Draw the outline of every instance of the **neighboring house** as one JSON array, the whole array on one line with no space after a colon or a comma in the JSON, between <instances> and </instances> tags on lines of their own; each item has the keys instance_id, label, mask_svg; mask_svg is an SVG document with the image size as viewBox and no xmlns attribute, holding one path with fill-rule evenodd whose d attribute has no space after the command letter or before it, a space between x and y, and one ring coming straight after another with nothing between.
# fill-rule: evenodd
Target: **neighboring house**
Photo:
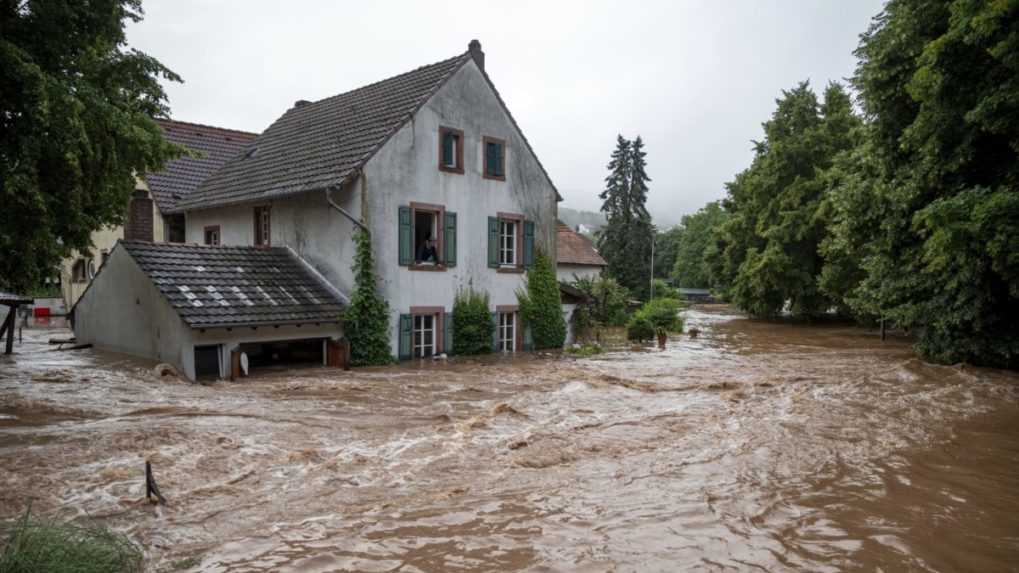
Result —
<instances>
[{"instance_id":1,"label":"neighboring house","mask_svg":"<svg viewBox=\"0 0 1019 573\"><path fill-rule=\"evenodd\" d=\"M559 222L557 228L557 279L562 282L571 283L578 278L598 278L607 265L607 263L598 252L593 243L589 238L573 230L566 224Z\"/></svg>"},{"instance_id":2,"label":"neighboring house","mask_svg":"<svg viewBox=\"0 0 1019 573\"><path fill-rule=\"evenodd\" d=\"M289 248L217 247L119 240L104 265L72 310L74 331L78 342L169 363L190 379L233 377L241 373L243 361L253 368L281 363L338 363L341 312L347 301Z\"/></svg>"},{"instance_id":3,"label":"neighboring house","mask_svg":"<svg viewBox=\"0 0 1019 573\"><path fill-rule=\"evenodd\" d=\"M681 287L677 289L679 294L683 299L691 302L708 303L715 303L716 301L709 289Z\"/></svg>"},{"instance_id":4,"label":"neighboring house","mask_svg":"<svg viewBox=\"0 0 1019 573\"><path fill-rule=\"evenodd\" d=\"M96 274L98 269L107 258L118 240L179 243L185 240L184 215L171 213L175 203L193 191L201 181L214 172L233 156L238 154L257 134L171 120L157 119L166 139L183 146L194 152L195 156L184 156L169 162L164 170L137 179L135 191L128 208L127 221L123 227L101 229L92 234L92 249L87 253L78 253L62 262L60 285L66 308L72 308Z\"/></svg>"},{"instance_id":5,"label":"neighboring house","mask_svg":"<svg viewBox=\"0 0 1019 573\"><path fill-rule=\"evenodd\" d=\"M537 249L556 256L556 216L559 194L487 74L480 43L472 40L466 53L345 93L314 102L299 100L250 144L241 155L229 161L170 211L186 214L187 242L266 248L288 246L341 293L354 290L354 235L362 226L371 232L380 293L389 302L391 347L398 358L423 357L450 351L453 328L451 314L456 291L469 286L488 292L498 328L493 335L496 350L511 352L528 347L528 337L521 327L516 293Z\"/></svg>"}]
</instances>

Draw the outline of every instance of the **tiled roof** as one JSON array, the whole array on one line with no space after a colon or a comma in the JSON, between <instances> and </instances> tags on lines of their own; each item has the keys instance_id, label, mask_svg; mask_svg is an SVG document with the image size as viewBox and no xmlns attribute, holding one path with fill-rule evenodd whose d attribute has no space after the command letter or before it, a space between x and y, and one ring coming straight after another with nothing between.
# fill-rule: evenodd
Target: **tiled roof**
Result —
<instances>
[{"instance_id":1,"label":"tiled roof","mask_svg":"<svg viewBox=\"0 0 1019 573\"><path fill-rule=\"evenodd\" d=\"M178 205L182 210L262 200L322 189L342 183L356 172L427 100L456 71L471 58L469 52L464 54L351 91L315 102L300 102L285 113L260 135L245 153L230 161L200 185L199 189Z\"/></svg>"},{"instance_id":2,"label":"tiled roof","mask_svg":"<svg viewBox=\"0 0 1019 573\"><path fill-rule=\"evenodd\" d=\"M35 301L32 298L7 292L0 291L0 304L30 304Z\"/></svg>"},{"instance_id":3,"label":"tiled roof","mask_svg":"<svg viewBox=\"0 0 1019 573\"><path fill-rule=\"evenodd\" d=\"M198 153L198 157L181 157L169 162L164 170L146 175L145 179L161 212L170 212L175 206L179 199L187 196L198 187L200 183L221 167L230 159L239 154L258 134L172 120L156 119L166 139L183 146Z\"/></svg>"},{"instance_id":4,"label":"tiled roof","mask_svg":"<svg viewBox=\"0 0 1019 573\"><path fill-rule=\"evenodd\" d=\"M301 259L290 249L277 247L271 248L215 246L120 241L119 245L127 251L187 324L193 328L270 325L323 322L338 322L345 302Z\"/></svg>"},{"instance_id":5,"label":"tiled roof","mask_svg":"<svg viewBox=\"0 0 1019 573\"><path fill-rule=\"evenodd\" d=\"M597 251L592 241L588 238L576 232L566 224L559 222L557 232L557 264L563 264L576 265L607 266L607 263Z\"/></svg>"}]
</instances>

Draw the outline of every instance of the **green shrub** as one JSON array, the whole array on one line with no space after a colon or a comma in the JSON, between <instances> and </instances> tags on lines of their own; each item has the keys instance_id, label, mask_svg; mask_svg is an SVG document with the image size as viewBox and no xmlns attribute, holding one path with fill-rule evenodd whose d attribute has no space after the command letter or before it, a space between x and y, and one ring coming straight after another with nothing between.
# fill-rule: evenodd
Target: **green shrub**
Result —
<instances>
[{"instance_id":1,"label":"green shrub","mask_svg":"<svg viewBox=\"0 0 1019 573\"><path fill-rule=\"evenodd\" d=\"M453 353L461 355L481 354L492 351L492 333L495 327L493 323L489 306L489 296L487 292L477 291L469 287L459 291L455 298L453 309Z\"/></svg>"},{"instance_id":2,"label":"green shrub","mask_svg":"<svg viewBox=\"0 0 1019 573\"><path fill-rule=\"evenodd\" d=\"M678 300L681 298L678 290L670 285L664 279L654 279L654 298L665 298Z\"/></svg>"},{"instance_id":3,"label":"green shrub","mask_svg":"<svg viewBox=\"0 0 1019 573\"><path fill-rule=\"evenodd\" d=\"M598 324L608 326L624 326L627 322L627 314L626 310L628 295L627 289L611 278L603 277L596 278L578 278L573 285L591 298L590 314L592 319Z\"/></svg>"},{"instance_id":4,"label":"green shrub","mask_svg":"<svg viewBox=\"0 0 1019 573\"><path fill-rule=\"evenodd\" d=\"M576 356L584 357L601 354L603 350L601 346L597 344L586 344L582 346L572 346L567 349L567 353Z\"/></svg>"},{"instance_id":5,"label":"green shrub","mask_svg":"<svg viewBox=\"0 0 1019 573\"><path fill-rule=\"evenodd\" d=\"M635 314L635 316L641 316L647 319L655 329L662 328L669 332L682 332L683 324L682 318L678 315L682 307L680 302L674 299L662 298L657 298L644 304Z\"/></svg>"},{"instance_id":6,"label":"green shrub","mask_svg":"<svg viewBox=\"0 0 1019 573\"><path fill-rule=\"evenodd\" d=\"M536 251L533 264L526 274L526 291L517 290L517 295L524 324L530 327L534 349L562 348L566 337L566 325L563 317L559 286L552 260L540 251Z\"/></svg>"},{"instance_id":7,"label":"green shrub","mask_svg":"<svg viewBox=\"0 0 1019 573\"><path fill-rule=\"evenodd\" d=\"M143 555L140 549L126 537L99 526L81 526L33 519L26 513L7 533L0 555L0 573L33 573L37 572L58 573L133 573L142 571Z\"/></svg>"},{"instance_id":8,"label":"green shrub","mask_svg":"<svg viewBox=\"0 0 1019 573\"><path fill-rule=\"evenodd\" d=\"M647 317L638 312L631 317L627 324L627 338L632 341L643 341L652 340L655 335L655 327Z\"/></svg>"},{"instance_id":9,"label":"green shrub","mask_svg":"<svg viewBox=\"0 0 1019 573\"><path fill-rule=\"evenodd\" d=\"M355 257L355 289L351 297L351 303L344 315L344 332L350 343L351 365L356 366L365 366L389 364L393 361L390 344L388 319L389 309L388 304L377 292L375 272L370 236L362 231L358 231L355 236L357 251Z\"/></svg>"}]
</instances>

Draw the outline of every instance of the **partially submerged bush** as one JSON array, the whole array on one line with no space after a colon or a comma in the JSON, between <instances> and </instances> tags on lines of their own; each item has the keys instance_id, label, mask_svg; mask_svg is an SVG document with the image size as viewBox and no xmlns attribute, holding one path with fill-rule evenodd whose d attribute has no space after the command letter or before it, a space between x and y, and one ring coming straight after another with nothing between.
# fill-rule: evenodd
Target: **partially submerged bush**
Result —
<instances>
[{"instance_id":1,"label":"partially submerged bush","mask_svg":"<svg viewBox=\"0 0 1019 573\"><path fill-rule=\"evenodd\" d=\"M592 319L600 325L611 326L622 326L626 324L627 318L626 308L628 296L627 289L611 278L600 277L596 278L579 278L572 284L591 298L590 312Z\"/></svg>"},{"instance_id":2,"label":"partially submerged bush","mask_svg":"<svg viewBox=\"0 0 1019 573\"><path fill-rule=\"evenodd\" d=\"M678 300L662 298L653 300L646 303L631 317L627 325L627 339L638 341L652 340L660 329L668 332L682 332L683 322L679 314L682 307Z\"/></svg>"},{"instance_id":3,"label":"partially submerged bush","mask_svg":"<svg viewBox=\"0 0 1019 573\"><path fill-rule=\"evenodd\" d=\"M489 308L489 296L487 292L477 291L469 287L459 291L455 298L453 309L453 353L461 355L480 354L490 352L492 348L492 333L495 328Z\"/></svg>"},{"instance_id":4,"label":"partially submerged bush","mask_svg":"<svg viewBox=\"0 0 1019 573\"><path fill-rule=\"evenodd\" d=\"M34 519L27 514L16 522L6 533L3 546L0 550L0 573L34 573L38 572L57 573L133 573L142 571L143 555L139 547L123 536L101 526L85 526Z\"/></svg>"},{"instance_id":5,"label":"partially submerged bush","mask_svg":"<svg viewBox=\"0 0 1019 573\"><path fill-rule=\"evenodd\" d=\"M566 325L563 317L559 286L554 265L550 258L539 250L535 255L534 263L526 274L526 290L518 289L516 293L524 323L531 331L534 349L549 349L562 348L566 337Z\"/></svg>"},{"instance_id":6,"label":"partially submerged bush","mask_svg":"<svg viewBox=\"0 0 1019 573\"><path fill-rule=\"evenodd\" d=\"M597 344L587 344L583 345L574 345L566 349L568 353L572 355L583 357L601 354L603 350L601 346Z\"/></svg>"}]
</instances>

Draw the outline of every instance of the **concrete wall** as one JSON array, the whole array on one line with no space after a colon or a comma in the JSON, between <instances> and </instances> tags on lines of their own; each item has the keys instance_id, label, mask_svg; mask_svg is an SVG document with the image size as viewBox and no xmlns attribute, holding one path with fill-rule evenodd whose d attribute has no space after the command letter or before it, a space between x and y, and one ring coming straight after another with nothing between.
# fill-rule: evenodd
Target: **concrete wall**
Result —
<instances>
[{"instance_id":1,"label":"concrete wall","mask_svg":"<svg viewBox=\"0 0 1019 573\"><path fill-rule=\"evenodd\" d=\"M572 283L578 278L596 278L601 275L603 268L599 266L559 264L557 267L557 279L561 282Z\"/></svg>"},{"instance_id":2,"label":"concrete wall","mask_svg":"<svg viewBox=\"0 0 1019 573\"><path fill-rule=\"evenodd\" d=\"M523 284L523 273L499 273L487 266L487 218L501 212L518 213L535 222L535 245L555 259L557 206L555 192L474 62L469 62L454 75L398 133L365 166L362 177L332 197L353 216L364 217L371 229L381 292L389 302L391 345L395 356L398 345L397 318L414 306L441 306L451 312L456 289L469 285L489 291L492 305L517 305L515 289ZM322 191L271 202L271 243L278 246L290 246L336 287L348 296L353 290L354 225L327 205ZM438 204L458 214L457 266L441 272L413 271L398 265L398 209L412 202ZM254 204L238 206L192 211L187 214L187 242L203 243L205 226L220 225L222 245L253 245ZM463 130L465 139L463 175L438 170L439 126ZM506 176L504 182L482 178L483 135L506 140Z\"/></svg>"},{"instance_id":3,"label":"concrete wall","mask_svg":"<svg viewBox=\"0 0 1019 573\"><path fill-rule=\"evenodd\" d=\"M80 300L74 312L74 331L79 343L88 343L100 348L169 363L182 370L188 356L193 360L192 333L151 281L123 248L114 248L109 259Z\"/></svg>"}]
</instances>

